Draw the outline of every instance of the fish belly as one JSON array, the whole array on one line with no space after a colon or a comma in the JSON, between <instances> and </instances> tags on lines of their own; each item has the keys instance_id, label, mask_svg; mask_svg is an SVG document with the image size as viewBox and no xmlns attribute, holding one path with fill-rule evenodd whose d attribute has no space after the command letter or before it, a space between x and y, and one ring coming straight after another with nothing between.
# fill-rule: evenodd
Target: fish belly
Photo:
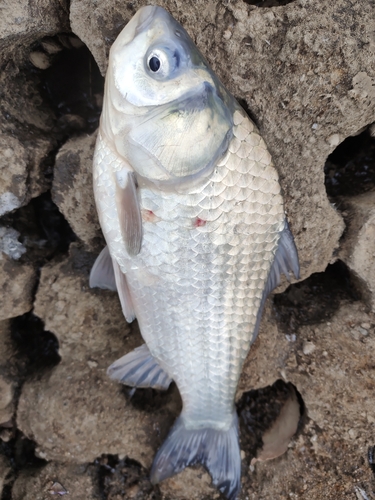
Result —
<instances>
[{"instance_id":1,"label":"fish belly","mask_svg":"<svg viewBox=\"0 0 375 500\"><path fill-rule=\"evenodd\" d=\"M218 163L210 179L203 181L201 185L174 192L142 187L139 192L143 221L143 235L141 252L131 259L126 253L116 209L113 179L113 172L121 169L122 162L110 148L103 138L99 137L94 162L94 177L95 193L101 225L112 256L126 275L132 300L142 335L151 353L178 386L183 402L182 416L187 429L211 428L222 430L229 429L233 422L235 392L243 364L252 342L264 291L284 224L285 217L277 174L265 145L257 130L240 109L234 115L234 134L226 154Z\"/></svg>"}]
</instances>

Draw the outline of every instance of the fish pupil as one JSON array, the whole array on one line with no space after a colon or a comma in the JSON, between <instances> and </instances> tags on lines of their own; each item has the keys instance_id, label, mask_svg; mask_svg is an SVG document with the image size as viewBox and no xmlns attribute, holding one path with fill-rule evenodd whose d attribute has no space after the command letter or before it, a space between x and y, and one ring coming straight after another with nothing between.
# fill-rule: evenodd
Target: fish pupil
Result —
<instances>
[{"instance_id":1,"label":"fish pupil","mask_svg":"<svg viewBox=\"0 0 375 500\"><path fill-rule=\"evenodd\" d=\"M157 72L159 69L161 64L159 59L155 56L154 56L150 58L149 63L149 67L152 72Z\"/></svg>"}]
</instances>

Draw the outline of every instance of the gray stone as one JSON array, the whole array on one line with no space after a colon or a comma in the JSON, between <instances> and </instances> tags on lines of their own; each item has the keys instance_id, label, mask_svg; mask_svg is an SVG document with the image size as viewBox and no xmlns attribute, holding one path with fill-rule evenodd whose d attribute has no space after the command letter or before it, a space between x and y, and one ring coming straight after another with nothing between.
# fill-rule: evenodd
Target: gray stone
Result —
<instances>
[{"instance_id":1,"label":"gray stone","mask_svg":"<svg viewBox=\"0 0 375 500\"><path fill-rule=\"evenodd\" d=\"M35 268L32 264L18 262L10 258L5 253L0 253L0 320L16 317L30 311L33 306L33 293L37 280L37 272Z\"/></svg>"},{"instance_id":2,"label":"gray stone","mask_svg":"<svg viewBox=\"0 0 375 500\"><path fill-rule=\"evenodd\" d=\"M5 61L9 58L18 60L18 62L24 59L29 47L37 40L46 36L50 36L60 32L68 31L68 5L65 1L51 0L21 0L15 3L6 1L2 3L1 8L2 14L0 20L0 60Z\"/></svg>"},{"instance_id":3,"label":"gray stone","mask_svg":"<svg viewBox=\"0 0 375 500\"><path fill-rule=\"evenodd\" d=\"M53 199L70 224L75 233L85 244L88 249L99 253L105 243L100 228L96 211L93 194L92 177L92 160L95 144L96 134L89 136L85 136L69 140L60 150L56 158L52 193Z\"/></svg>"},{"instance_id":4,"label":"gray stone","mask_svg":"<svg viewBox=\"0 0 375 500\"><path fill-rule=\"evenodd\" d=\"M46 500L56 498L66 498L70 500L94 500L102 498L100 494L97 476L97 469L92 465L75 465L58 463L52 462L41 468L24 470L20 473L15 482L12 489L12 500Z\"/></svg>"},{"instance_id":5,"label":"gray stone","mask_svg":"<svg viewBox=\"0 0 375 500\"><path fill-rule=\"evenodd\" d=\"M347 210L350 214L348 218L348 229L341 245L339 256L348 266L358 279L357 283L362 290L364 297L372 311L375 312L375 192L371 192L351 198L346 199L344 203Z\"/></svg>"}]
</instances>

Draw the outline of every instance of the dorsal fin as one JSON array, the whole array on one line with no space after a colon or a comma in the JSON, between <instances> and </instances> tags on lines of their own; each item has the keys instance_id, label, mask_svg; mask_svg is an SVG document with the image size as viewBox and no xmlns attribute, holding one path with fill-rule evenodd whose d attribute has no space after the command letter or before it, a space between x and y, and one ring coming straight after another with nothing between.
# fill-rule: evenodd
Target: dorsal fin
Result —
<instances>
[{"instance_id":1,"label":"dorsal fin","mask_svg":"<svg viewBox=\"0 0 375 500\"><path fill-rule=\"evenodd\" d=\"M281 274L284 274L289 282L290 280L289 271L293 271L294 276L299 280L300 274L298 255L293 236L289 228L287 220L285 220L285 225L280 237L277 250L275 256L274 262L271 268L266 288L264 292L266 296L275 288L280 284Z\"/></svg>"},{"instance_id":2,"label":"dorsal fin","mask_svg":"<svg viewBox=\"0 0 375 500\"><path fill-rule=\"evenodd\" d=\"M287 220L285 218L285 226L281 233L274 259L263 294L261 304L258 312L256 325L253 333L252 342L254 342L258 334L260 321L267 296L280 284L280 280L281 274L284 274L289 282L290 280L289 270L293 271L294 276L298 279L300 278L299 259L293 236L289 228Z\"/></svg>"}]
</instances>

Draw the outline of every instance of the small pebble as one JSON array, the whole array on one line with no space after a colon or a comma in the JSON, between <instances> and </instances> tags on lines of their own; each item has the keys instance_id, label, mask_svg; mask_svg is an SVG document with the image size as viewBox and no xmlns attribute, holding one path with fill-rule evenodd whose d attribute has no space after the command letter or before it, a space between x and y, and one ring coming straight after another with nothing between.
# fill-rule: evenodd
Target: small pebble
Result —
<instances>
[{"instance_id":1,"label":"small pebble","mask_svg":"<svg viewBox=\"0 0 375 500\"><path fill-rule=\"evenodd\" d=\"M233 33L229 30L225 30L227 31L224 31L223 36L224 39L229 40L231 38L232 34Z\"/></svg>"},{"instance_id":2,"label":"small pebble","mask_svg":"<svg viewBox=\"0 0 375 500\"><path fill-rule=\"evenodd\" d=\"M136 484L127 489L127 496L130 498L136 498L140 492L140 488L139 485Z\"/></svg>"},{"instance_id":3,"label":"small pebble","mask_svg":"<svg viewBox=\"0 0 375 500\"><path fill-rule=\"evenodd\" d=\"M47 492L51 495L63 496L69 494L68 490L66 490L62 484L56 481L51 483L47 486Z\"/></svg>"},{"instance_id":4,"label":"small pebble","mask_svg":"<svg viewBox=\"0 0 375 500\"><path fill-rule=\"evenodd\" d=\"M285 370L282 369L280 372L280 374L285 381L287 381L287 378Z\"/></svg>"},{"instance_id":5,"label":"small pebble","mask_svg":"<svg viewBox=\"0 0 375 500\"><path fill-rule=\"evenodd\" d=\"M305 341L303 345L303 354L308 355L312 353L316 348L315 344L313 342L309 341Z\"/></svg>"},{"instance_id":6,"label":"small pebble","mask_svg":"<svg viewBox=\"0 0 375 500\"><path fill-rule=\"evenodd\" d=\"M362 334L363 336L367 336L368 334L368 330L360 326L361 327L357 327L357 329L361 335Z\"/></svg>"},{"instance_id":7,"label":"small pebble","mask_svg":"<svg viewBox=\"0 0 375 500\"><path fill-rule=\"evenodd\" d=\"M361 323L361 325L360 326L364 329L368 330L372 327L371 326L370 324L366 322L367 323Z\"/></svg>"},{"instance_id":8,"label":"small pebble","mask_svg":"<svg viewBox=\"0 0 375 500\"><path fill-rule=\"evenodd\" d=\"M340 144L340 135L338 134L334 134L330 136L327 139L328 144L332 147L336 147L337 146Z\"/></svg>"},{"instance_id":9,"label":"small pebble","mask_svg":"<svg viewBox=\"0 0 375 500\"><path fill-rule=\"evenodd\" d=\"M43 48L47 53L52 55L57 53L61 51L63 47L56 40L49 38L48 39L44 39L41 43L41 44Z\"/></svg>"},{"instance_id":10,"label":"small pebble","mask_svg":"<svg viewBox=\"0 0 375 500\"><path fill-rule=\"evenodd\" d=\"M30 61L36 68L44 70L48 68L51 64L51 61L48 55L43 52L37 51L35 51L30 53L29 57Z\"/></svg>"},{"instance_id":11,"label":"small pebble","mask_svg":"<svg viewBox=\"0 0 375 500\"><path fill-rule=\"evenodd\" d=\"M3 429L0 433L0 437L1 441L5 442L9 442L14 436L13 430L11 429Z\"/></svg>"},{"instance_id":12,"label":"small pebble","mask_svg":"<svg viewBox=\"0 0 375 500\"><path fill-rule=\"evenodd\" d=\"M348 432L349 437L352 439L356 439L357 435L358 435L358 431L357 430L352 428Z\"/></svg>"},{"instance_id":13,"label":"small pebble","mask_svg":"<svg viewBox=\"0 0 375 500\"><path fill-rule=\"evenodd\" d=\"M359 340L361 335L357 329L353 329L351 333L355 340Z\"/></svg>"}]
</instances>

